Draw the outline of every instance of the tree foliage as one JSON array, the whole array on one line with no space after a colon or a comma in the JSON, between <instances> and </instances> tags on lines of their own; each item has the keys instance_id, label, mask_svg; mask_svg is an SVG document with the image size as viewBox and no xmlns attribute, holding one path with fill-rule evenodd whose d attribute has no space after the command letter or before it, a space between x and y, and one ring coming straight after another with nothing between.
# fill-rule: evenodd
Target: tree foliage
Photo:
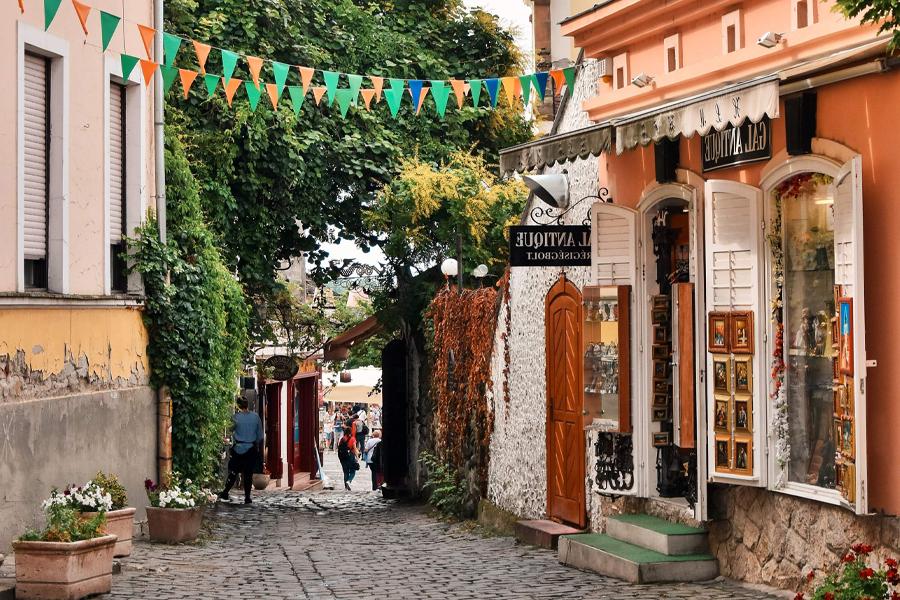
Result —
<instances>
[{"instance_id":1,"label":"tree foliage","mask_svg":"<svg viewBox=\"0 0 900 600\"><path fill-rule=\"evenodd\" d=\"M879 24L879 33L894 32L890 45L893 49L900 46L900 0L836 0L836 8L849 18L860 18L863 23Z\"/></svg>"}]
</instances>

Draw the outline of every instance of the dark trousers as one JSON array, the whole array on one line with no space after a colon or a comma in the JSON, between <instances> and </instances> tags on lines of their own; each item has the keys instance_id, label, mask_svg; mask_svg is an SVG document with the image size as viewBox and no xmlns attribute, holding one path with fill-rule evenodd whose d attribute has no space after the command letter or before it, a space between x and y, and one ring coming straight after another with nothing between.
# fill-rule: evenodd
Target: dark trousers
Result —
<instances>
[{"instance_id":1,"label":"dark trousers","mask_svg":"<svg viewBox=\"0 0 900 600\"><path fill-rule=\"evenodd\" d=\"M372 484L372 490L378 490L384 482L383 472L379 470L374 469L370 463L368 468L371 470Z\"/></svg>"},{"instance_id":2,"label":"dark trousers","mask_svg":"<svg viewBox=\"0 0 900 600\"><path fill-rule=\"evenodd\" d=\"M253 446L243 454L236 453L232 447L231 452L231 457L229 461L229 475L225 487L223 491L223 495L227 495L235 483L239 473L241 474L245 496L245 499L249 499L251 495L253 473L258 459L258 452L256 446Z\"/></svg>"}]
</instances>

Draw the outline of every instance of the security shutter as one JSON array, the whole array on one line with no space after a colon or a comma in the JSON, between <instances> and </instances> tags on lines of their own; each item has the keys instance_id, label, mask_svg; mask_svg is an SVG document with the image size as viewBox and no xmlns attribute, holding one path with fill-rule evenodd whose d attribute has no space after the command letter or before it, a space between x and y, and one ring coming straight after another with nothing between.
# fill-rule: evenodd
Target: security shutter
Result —
<instances>
[{"instance_id":1,"label":"security shutter","mask_svg":"<svg viewBox=\"0 0 900 600\"><path fill-rule=\"evenodd\" d=\"M30 54L24 54L24 95L23 99L24 129L24 254L25 260L39 260L47 258L48 190L49 171L48 160L49 117L48 113L49 97L48 59Z\"/></svg>"},{"instance_id":2,"label":"security shutter","mask_svg":"<svg viewBox=\"0 0 900 600\"><path fill-rule=\"evenodd\" d=\"M110 245L116 245L122 241L125 219L125 140L124 117L124 101L125 91L124 86L116 83L111 83L109 93L109 189L110 215Z\"/></svg>"},{"instance_id":3,"label":"security shutter","mask_svg":"<svg viewBox=\"0 0 900 600\"><path fill-rule=\"evenodd\" d=\"M595 285L636 285L636 213L631 209L607 203L597 202L592 209L592 265Z\"/></svg>"}]
</instances>

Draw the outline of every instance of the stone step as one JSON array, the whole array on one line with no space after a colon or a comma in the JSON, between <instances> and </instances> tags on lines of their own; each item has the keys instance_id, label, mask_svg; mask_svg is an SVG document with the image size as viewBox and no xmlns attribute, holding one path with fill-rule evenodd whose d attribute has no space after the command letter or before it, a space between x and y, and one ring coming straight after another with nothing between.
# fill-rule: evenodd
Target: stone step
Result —
<instances>
[{"instance_id":1,"label":"stone step","mask_svg":"<svg viewBox=\"0 0 900 600\"><path fill-rule=\"evenodd\" d=\"M564 535L559 541L558 557L560 562L565 565L621 579L634 583L705 581L711 580L718 576L718 564L716 559L710 554L667 555L618 540L603 534Z\"/></svg>"},{"instance_id":2,"label":"stone step","mask_svg":"<svg viewBox=\"0 0 900 600\"><path fill-rule=\"evenodd\" d=\"M15 584L8 584L0 580L0 600L15 600Z\"/></svg>"},{"instance_id":3,"label":"stone step","mask_svg":"<svg viewBox=\"0 0 900 600\"><path fill-rule=\"evenodd\" d=\"M515 537L521 542L540 547L556 550L560 536L582 533L584 531L552 521L546 520L521 520L516 522L515 527Z\"/></svg>"},{"instance_id":4,"label":"stone step","mask_svg":"<svg viewBox=\"0 0 900 600\"><path fill-rule=\"evenodd\" d=\"M612 538L667 555L699 554L708 552L707 531L703 529L675 523L656 517L644 514L630 514L608 517L606 534Z\"/></svg>"}]
</instances>

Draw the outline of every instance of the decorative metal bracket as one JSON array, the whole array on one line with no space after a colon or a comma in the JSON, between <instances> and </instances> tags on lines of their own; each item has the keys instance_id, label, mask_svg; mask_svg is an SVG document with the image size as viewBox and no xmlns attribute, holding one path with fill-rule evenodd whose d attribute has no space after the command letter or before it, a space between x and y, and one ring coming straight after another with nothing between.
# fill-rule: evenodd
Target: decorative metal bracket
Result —
<instances>
[{"instance_id":1,"label":"decorative metal bracket","mask_svg":"<svg viewBox=\"0 0 900 600\"><path fill-rule=\"evenodd\" d=\"M596 482L603 495L618 496L615 492L627 491L634 487L634 478L633 440L630 434L599 432L595 445L596 467Z\"/></svg>"},{"instance_id":2,"label":"decorative metal bracket","mask_svg":"<svg viewBox=\"0 0 900 600\"><path fill-rule=\"evenodd\" d=\"M563 210L555 207L549 207L537 206L530 211L530 216L531 220L539 225L563 225L562 219L565 215L571 212L586 199L595 199L607 203L613 203L608 188L603 187L599 190L597 195L588 195L583 197ZM581 225L590 225L592 216L591 213L593 202L589 207L583 220Z\"/></svg>"}]
</instances>

